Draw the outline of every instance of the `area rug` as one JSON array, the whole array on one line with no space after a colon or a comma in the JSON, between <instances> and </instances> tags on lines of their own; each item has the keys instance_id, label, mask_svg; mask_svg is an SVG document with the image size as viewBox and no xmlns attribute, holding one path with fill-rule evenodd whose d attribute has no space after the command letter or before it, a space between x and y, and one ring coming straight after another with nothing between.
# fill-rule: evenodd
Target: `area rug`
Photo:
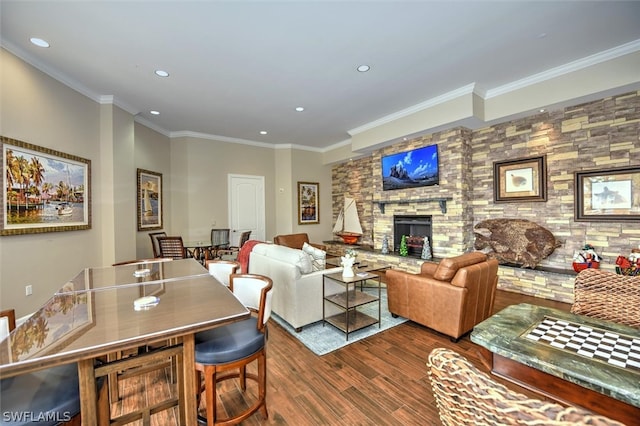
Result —
<instances>
[{"instance_id":1,"label":"area rug","mask_svg":"<svg viewBox=\"0 0 640 426\"><path fill-rule=\"evenodd\" d=\"M366 338L375 334L393 327L407 321L406 319L401 317L393 318L388 310L386 288L381 289L381 324L380 328L376 324L354 332L349 332L349 338L347 341L345 333L328 324L323 325L323 320L306 326L298 333L285 321L276 314L272 313L272 318L281 326L313 352L318 355L323 355L329 353L347 345ZM377 311L378 307L376 303L372 303L358 309L363 312L377 318ZM377 293L377 289L365 289L365 291Z\"/></svg>"}]
</instances>

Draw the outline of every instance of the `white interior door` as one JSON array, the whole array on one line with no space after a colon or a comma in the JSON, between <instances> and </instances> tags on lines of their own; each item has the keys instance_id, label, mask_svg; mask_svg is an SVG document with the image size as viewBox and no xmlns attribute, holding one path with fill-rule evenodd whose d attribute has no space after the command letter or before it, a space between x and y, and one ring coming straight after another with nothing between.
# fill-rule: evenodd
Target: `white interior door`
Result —
<instances>
[{"instance_id":1,"label":"white interior door","mask_svg":"<svg viewBox=\"0 0 640 426\"><path fill-rule=\"evenodd\" d=\"M264 176L238 175L228 174L229 213L231 234L230 238L232 245L237 245L241 232L251 230L251 234L250 239L265 241L265 201Z\"/></svg>"}]
</instances>

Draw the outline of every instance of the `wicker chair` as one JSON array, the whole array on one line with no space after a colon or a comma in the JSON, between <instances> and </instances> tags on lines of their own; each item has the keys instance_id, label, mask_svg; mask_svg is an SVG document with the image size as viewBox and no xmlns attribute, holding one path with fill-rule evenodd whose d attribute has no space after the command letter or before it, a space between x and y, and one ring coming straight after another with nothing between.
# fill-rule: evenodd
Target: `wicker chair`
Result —
<instances>
[{"instance_id":1,"label":"wicker chair","mask_svg":"<svg viewBox=\"0 0 640 426\"><path fill-rule=\"evenodd\" d=\"M466 425L481 426L518 425L573 426L577 425L624 426L623 424L605 417L577 407L564 407L555 403L530 398L507 388L479 370L467 360L455 352L444 348L436 348L429 355L427 364L434 394L443 426L457 426Z\"/></svg>"},{"instance_id":2,"label":"wicker chair","mask_svg":"<svg viewBox=\"0 0 640 426\"><path fill-rule=\"evenodd\" d=\"M578 314L615 322L640 329L640 276L625 276L597 269L585 269L579 273L575 280L574 289L574 302L571 309L572 313Z\"/></svg>"},{"instance_id":3,"label":"wicker chair","mask_svg":"<svg viewBox=\"0 0 640 426\"><path fill-rule=\"evenodd\" d=\"M178 236L169 236L165 237L159 237L157 238L160 250L160 257L176 259L182 259L190 257L188 252L184 246L182 238Z\"/></svg>"}]
</instances>

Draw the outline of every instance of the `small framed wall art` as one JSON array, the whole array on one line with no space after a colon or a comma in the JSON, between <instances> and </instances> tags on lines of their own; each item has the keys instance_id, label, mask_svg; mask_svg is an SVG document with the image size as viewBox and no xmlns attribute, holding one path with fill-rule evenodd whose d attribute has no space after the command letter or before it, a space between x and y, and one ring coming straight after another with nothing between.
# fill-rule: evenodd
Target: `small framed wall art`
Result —
<instances>
[{"instance_id":1,"label":"small framed wall art","mask_svg":"<svg viewBox=\"0 0 640 426\"><path fill-rule=\"evenodd\" d=\"M575 172L575 221L640 221L640 167L629 167L625 168L579 172Z\"/></svg>"},{"instance_id":2,"label":"small framed wall art","mask_svg":"<svg viewBox=\"0 0 640 426\"><path fill-rule=\"evenodd\" d=\"M496 203L519 202L537 202L546 201L546 160L545 156L534 157L507 161L494 162L494 200Z\"/></svg>"},{"instance_id":3,"label":"small framed wall art","mask_svg":"<svg viewBox=\"0 0 640 426\"><path fill-rule=\"evenodd\" d=\"M319 224L319 183L303 182L298 182L298 224L302 225L305 224Z\"/></svg>"},{"instance_id":4,"label":"small framed wall art","mask_svg":"<svg viewBox=\"0 0 640 426\"><path fill-rule=\"evenodd\" d=\"M2 136L0 140L0 149L2 153L2 190L3 208L0 214L0 235L14 235L49 232L84 230L91 228L91 161L77 156L34 145Z\"/></svg>"},{"instance_id":5,"label":"small framed wall art","mask_svg":"<svg viewBox=\"0 0 640 426\"><path fill-rule=\"evenodd\" d=\"M162 229L162 174L142 169L137 169L137 205L138 231L142 231L158 229Z\"/></svg>"}]
</instances>

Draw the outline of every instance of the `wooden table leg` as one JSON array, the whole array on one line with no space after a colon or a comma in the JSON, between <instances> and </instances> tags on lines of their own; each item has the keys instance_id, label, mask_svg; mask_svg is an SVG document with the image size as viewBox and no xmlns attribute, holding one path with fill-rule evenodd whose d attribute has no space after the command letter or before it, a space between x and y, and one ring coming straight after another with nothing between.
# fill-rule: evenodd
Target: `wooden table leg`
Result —
<instances>
[{"instance_id":1,"label":"wooden table leg","mask_svg":"<svg viewBox=\"0 0 640 426\"><path fill-rule=\"evenodd\" d=\"M78 367L79 385L81 409L81 415L83 424L91 425L89 424L98 425L97 401L96 382L93 365L95 364L93 359L78 360ZM108 424L108 418L106 423L104 423L104 419L100 419L101 425Z\"/></svg>"},{"instance_id":2,"label":"wooden table leg","mask_svg":"<svg viewBox=\"0 0 640 426\"><path fill-rule=\"evenodd\" d=\"M197 426L197 415L195 377L195 345L194 334L189 334L182 337L182 379L179 383L180 387L179 389L181 400L184 401L184 409L180 409L181 417L184 416L184 419L181 418L181 424Z\"/></svg>"}]
</instances>

